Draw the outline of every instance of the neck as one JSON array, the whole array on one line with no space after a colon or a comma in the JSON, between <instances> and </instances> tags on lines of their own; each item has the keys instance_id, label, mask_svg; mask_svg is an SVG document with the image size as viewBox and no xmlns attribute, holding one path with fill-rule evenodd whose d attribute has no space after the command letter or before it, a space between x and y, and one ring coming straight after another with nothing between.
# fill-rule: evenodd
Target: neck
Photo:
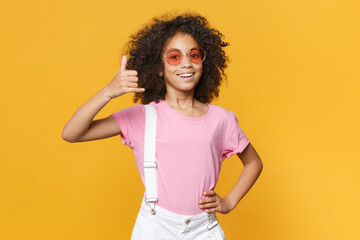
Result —
<instances>
[{"instance_id":1,"label":"neck","mask_svg":"<svg viewBox=\"0 0 360 240\"><path fill-rule=\"evenodd\" d=\"M196 101L193 96L193 92L192 94L187 94L183 93L179 94L170 94L167 92L165 96L165 100L164 101L170 106L182 109L189 108L190 106L190 108L194 107L195 101Z\"/></svg>"}]
</instances>

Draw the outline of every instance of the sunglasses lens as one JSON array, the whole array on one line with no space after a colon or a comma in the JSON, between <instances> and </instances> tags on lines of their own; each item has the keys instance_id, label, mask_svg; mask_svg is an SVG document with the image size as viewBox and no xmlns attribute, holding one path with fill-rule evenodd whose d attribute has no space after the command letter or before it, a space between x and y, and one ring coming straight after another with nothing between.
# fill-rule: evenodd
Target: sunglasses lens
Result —
<instances>
[{"instance_id":1,"label":"sunglasses lens","mask_svg":"<svg viewBox=\"0 0 360 240\"><path fill-rule=\"evenodd\" d=\"M169 64L175 66L179 65L181 63L183 55L181 51L178 49L170 49L166 54L166 59ZM190 61L195 64L200 64L205 58L205 53L202 49L198 48L194 48L190 50L189 55Z\"/></svg>"},{"instance_id":2,"label":"sunglasses lens","mask_svg":"<svg viewBox=\"0 0 360 240\"><path fill-rule=\"evenodd\" d=\"M182 59L182 54L179 50L175 49L174 50L170 50L166 55L166 59L168 63L175 66L179 65Z\"/></svg>"},{"instance_id":3,"label":"sunglasses lens","mask_svg":"<svg viewBox=\"0 0 360 240\"><path fill-rule=\"evenodd\" d=\"M198 49L194 48L195 49L191 49L189 55L190 59L193 63L198 64L202 62L204 58L204 51L202 49Z\"/></svg>"}]
</instances>

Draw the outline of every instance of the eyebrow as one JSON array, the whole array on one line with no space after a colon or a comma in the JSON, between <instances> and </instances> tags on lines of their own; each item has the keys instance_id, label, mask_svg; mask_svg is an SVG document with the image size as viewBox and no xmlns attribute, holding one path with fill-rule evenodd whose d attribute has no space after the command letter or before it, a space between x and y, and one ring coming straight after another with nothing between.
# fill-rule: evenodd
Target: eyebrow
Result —
<instances>
[{"instance_id":1,"label":"eyebrow","mask_svg":"<svg viewBox=\"0 0 360 240\"><path fill-rule=\"evenodd\" d=\"M169 48L165 50L165 53L170 50L174 49L175 50L181 50L179 51L184 52L183 49L178 49L180 48L171 47L173 48ZM195 48L201 48L199 46L196 46L192 47L189 49L188 50L188 51Z\"/></svg>"}]
</instances>

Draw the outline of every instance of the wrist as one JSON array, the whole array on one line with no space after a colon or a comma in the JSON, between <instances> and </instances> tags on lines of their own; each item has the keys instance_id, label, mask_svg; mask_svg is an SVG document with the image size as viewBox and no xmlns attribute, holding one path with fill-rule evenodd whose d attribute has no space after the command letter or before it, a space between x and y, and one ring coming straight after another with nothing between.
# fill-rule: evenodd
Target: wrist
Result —
<instances>
[{"instance_id":1,"label":"wrist","mask_svg":"<svg viewBox=\"0 0 360 240\"><path fill-rule=\"evenodd\" d=\"M111 95L109 93L106 88L107 87L105 87L101 89L97 94L99 98L100 98L107 103L108 102L112 99Z\"/></svg>"},{"instance_id":2,"label":"wrist","mask_svg":"<svg viewBox=\"0 0 360 240\"><path fill-rule=\"evenodd\" d=\"M227 203L230 209L230 211L234 209L236 206L238 202L230 197L229 196L225 196L224 199Z\"/></svg>"}]
</instances>

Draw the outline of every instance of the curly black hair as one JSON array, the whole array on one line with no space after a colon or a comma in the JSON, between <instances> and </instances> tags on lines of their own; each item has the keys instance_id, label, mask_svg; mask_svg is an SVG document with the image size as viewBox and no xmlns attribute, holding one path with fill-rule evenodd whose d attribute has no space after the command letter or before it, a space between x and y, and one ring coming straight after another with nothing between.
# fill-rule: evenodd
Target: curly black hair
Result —
<instances>
[{"instance_id":1,"label":"curly black hair","mask_svg":"<svg viewBox=\"0 0 360 240\"><path fill-rule=\"evenodd\" d=\"M140 100L142 104L147 104L153 101L157 101L160 99L165 99L166 89L165 82L162 76L158 72L163 72L164 68L162 57L163 49L168 39L179 33L189 34L195 39L198 44L207 54L206 59L203 63L203 69L201 77L194 90L194 98L203 103L210 103L214 97L219 97L219 87L223 78L227 78L224 71L227 66L228 58L225 54L223 48L230 44L223 41L223 34L217 30L210 27L206 18L198 14L187 13L173 17L169 15L164 15L159 18L153 18L151 23L143 27L135 34L130 36L130 40L127 45L125 52L129 57L127 68L138 71L138 83L139 87L146 88L145 92L135 94L133 100L135 104Z\"/></svg>"}]
</instances>

